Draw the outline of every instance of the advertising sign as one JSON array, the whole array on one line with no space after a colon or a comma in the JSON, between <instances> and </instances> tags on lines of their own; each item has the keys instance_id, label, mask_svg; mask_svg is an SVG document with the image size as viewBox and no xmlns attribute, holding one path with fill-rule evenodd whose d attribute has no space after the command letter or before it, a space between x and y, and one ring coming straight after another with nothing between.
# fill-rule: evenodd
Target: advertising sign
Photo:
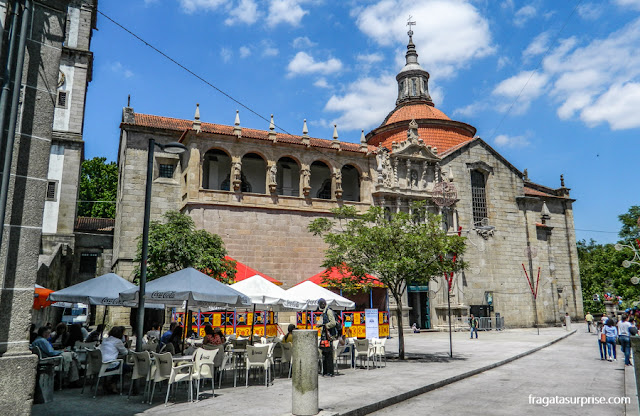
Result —
<instances>
[{"instance_id":1,"label":"advertising sign","mask_svg":"<svg viewBox=\"0 0 640 416\"><path fill-rule=\"evenodd\" d=\"M366 338L368 339L375 338L379 338L378 321L378 309L365 309L365 322Z\"/></svg>"}]
</instances>

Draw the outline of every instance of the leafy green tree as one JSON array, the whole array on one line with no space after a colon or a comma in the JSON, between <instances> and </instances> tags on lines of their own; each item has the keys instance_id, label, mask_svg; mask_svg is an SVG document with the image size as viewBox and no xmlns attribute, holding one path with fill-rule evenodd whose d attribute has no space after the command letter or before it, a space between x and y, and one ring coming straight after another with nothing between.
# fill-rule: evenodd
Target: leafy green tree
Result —
<instances>
[{"instance_id":1,"label":"leafy green tree","mask_svg":"<svg viewBox=\"0 0 640 416\"><path fill-rule=\"evenodd\" d=\"M188 267L192 267L224 283L233 283L236 271L236 262L224 259L226 252L222 238L205 230L196 230L193 220L188 216L177 211L169 211L164 214L165 222L154 221L150 222L147 269L147 281L152 280ZM139 237L137 255L135 261L140 263L142 255L142 237ZM139 265L135 272L137 282L140 272Z\"/></svg>"},{"instance_id":2,"label":"leafy green tree","mask_svg":"<svg viewBox=\"0 0 640 416\"><path fill-rule=\"evenodd\" d=\"M604 294L609 293L614 296L621 296L623 301L623 308L633 307L640 299L640 285L632 285L631 278L640 275L640 267L636 265L624 269L621 262L633 259L633 251L627 248L617 251L614 244L599 244L592 240L588 242L583 240L577 242L584 307L585 311L596 312L604 312ZM622 224L619 235L622 239L619 243L635 246L635 239L640 237L640 231L637 224L637 220L640 215L640 206L631 206L627 213L623 214L618 217ZM594 301L594 295L599 296L599 301Z\"/></svg>"},{"instance_id":3,"label":"leafy green tree","mask_svg":"<svg viewBox=\"0 0 640 416\"><path fill-rule=\"evenodd\" d=\"M433 277L460 270L465 265L460 259L465 249L465 239L456 235L450 236L441 228L442 222L440 217L427 212L425 205L421 203L412 205L413 216L403 212L393 214L387 213L380 207L371 207L365 214L358 214L353 206L344 206L333 210L334 219L320 218L313 221L307 229L315 235L321 235L328 246L323 266L327 268L335 267L344 272L349 271L341 281L341 288L352 291L371 284L365 278L366 273L373 275L388 287L397 304L397 317L399 336L399 359L404 359L405 352L402 313L402 298L409 284L425 285ZM454 261L453 253L457 253L457 261Z\"/></svg>"},{"instance_id":4,"label":"leafy green tree","mask_svg":"<svg viewBox=\"0 0 640 416\"><path fill-rule=\"evenodd\" d=\"M631 242L631 240L640 239L640 228L638 225L638 221L640 218L640 206L636 205L629 208L627 213L619 215L618 217L622 224L622 226L619 233L619 237L623 240L627 242Z\"/></svg>"},{"instance_id":5,"label":"leafy green tree","mask_svg":"<svg viewBox=\"0 0 640 416\"><path fill-rule=\"evenodd\" d=\"M83 161L81 169L81 174L79 188L79 199L78 216L102 218L115 218L118 170L115 162L106 163L106 157L95 157L92 159Z\"/></svg>"}]
</instances>

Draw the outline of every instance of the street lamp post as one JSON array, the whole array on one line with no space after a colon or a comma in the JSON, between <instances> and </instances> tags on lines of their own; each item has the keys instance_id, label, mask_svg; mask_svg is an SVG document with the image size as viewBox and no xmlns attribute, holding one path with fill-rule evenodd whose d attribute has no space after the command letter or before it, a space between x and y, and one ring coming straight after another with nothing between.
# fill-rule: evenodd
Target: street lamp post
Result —
<instances>
[{"instance_id":1,"label":"street lamp post","mask_svg":"<svg viewBox=\"0 0 640 416\"><path fill-rule=\"evenodd\" d=\"M149 229L151 198L153 176L154 154L155 146L158 146L163 152L174 154L180 154L188 149L181 143L173 142L164 145L155 142L154 138L149 138L147 171L143 228L142 247L140 273L140 283L136 335L136 351L142 352L142 342L144 327L145 303L146 276L147 266Z\"/></svg>"}]
</instances>

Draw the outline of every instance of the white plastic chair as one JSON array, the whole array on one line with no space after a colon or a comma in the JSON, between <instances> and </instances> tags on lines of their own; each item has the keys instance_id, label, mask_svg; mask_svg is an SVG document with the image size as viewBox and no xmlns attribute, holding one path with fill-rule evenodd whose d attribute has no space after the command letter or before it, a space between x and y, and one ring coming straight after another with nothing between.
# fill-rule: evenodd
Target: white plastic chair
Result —
<instances>
[{"instance_id":1,"label":"white plastic chair","mask_svg":"<svg viewBox=\"0 0 640 416\"><path fill-rule=\"evenodd\" d=\"M92 376L97 378L93 397L96 398L100 378L115 375L120 375L120 396L122 393L123 359L117 359L105 362L102 361L102 353L100 349L88 350L87 366L85 374L85 377L81 393L83 393L87 377ZM109 369L109 366L115 363L119 364L116 367Z\"/></svg>"},{"instance_id":2,"label":"white plastic chair","mask_svg":"<svg viewBox=\"0 0 640 416\"><path fill-rule=\"evenodd\" d=\"M382 338L380 339L375 339L373 347L374 347L374 356L380 363L384 360L385 368L386 366L386 351L385 346L387 338Z\"/></svg>"},{"instance_id":3,"label":"white plastic chair","mask_svg":"<svg viewBox=\"0 0 640 416\"><path fill-rule=\"evenodd\" d=\"M292 343L279 343L280 348L282 353L282 355L280 358L280 365L287 364L289 365L288 378L292 377L291 376L292 364Z\"/></svg>"},{"instance_id":4,"label":"white plastic chair","mask_svg":"<svg viewBox=\"0 0 640 416\"><path fill-rule=\"evenodd\" d=\"M202 348L198 348L194 354L194 365L192 375L192 379L196 381L196 401L199 400L200 394L200 380L211 378L212 393L212 397L215 397L214 389L215 379L215 358L220 350L206 350Z\"/></svg>"},{"instance_id":5,"label":"white plastic chair","mask_svg":"<svg viewBox=\"0 0 640 416\"><path fill-rule=\"evenodd\" d=\"M373 357L374 353L372 348L370 348L370 343L368 339L355 339L355 357L356 359L360 358L361 364L363 358L367 358L367 371L369 368L369 360Z\"/></svg>"},{"instance_id":6,"label":"white plastic chair","mask_svg":"<svg viewBox=\"0 0 640 416\"><path fill-rule=\"evenodd\" d=\"M142 352L136 352L132 353L133 361L133 368L129 392L127 399L128 401L130 397L135 380L141 379L141 378L145 380L145 386L143 392L143 399L142 403L145 403L146 399L147 391L151 377L151 360L150 355L148 351L144 351Z\"/></svg>"},{"instance_id":7,"label":"white plastic chair","mask_svg":"<svg viewBox=\"0 0 640 416\"><path fill-rule=\"evenodd\" d=\"M152 390L149 399L149 404L151 404L154 396L156 384L165 380L169 379L171 375L171 370L173 363L172 356L169 352L163 353L158 353L152 352L152 356L154 360L154 369L152 373L151 380L153 384Z\"/></svg>"},{"instance_id":8,"label":"white plastic chair","mask_svg":"<svg viewBox=\"0 0 640 416\"><path fill-rule=\"evenodd\" d=\"M269 374L270 370L271 362L269 355L272 345L267 344L265 345L247 346L246 350L246 387L248 387L249 377L249 370L253 367L262 368L265 372L265 386L268 386L268 381L270 378Z\"/></svg>"}]
</instances>

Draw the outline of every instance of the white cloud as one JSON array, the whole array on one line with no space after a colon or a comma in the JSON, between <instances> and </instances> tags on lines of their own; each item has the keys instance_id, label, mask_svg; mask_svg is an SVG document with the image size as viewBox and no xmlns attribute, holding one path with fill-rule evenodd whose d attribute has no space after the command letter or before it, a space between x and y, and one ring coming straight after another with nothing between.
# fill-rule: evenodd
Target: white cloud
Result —
<instances>
[{"instance_id":1,"label":"white cloud","mask_svg":"<svg viewBox=\"0 0 640 416\"><path fill-rule=\"evenodd\" d=\"M509 57L505 56L502 56L498 58L497 65L497 69L499 70L511 63L511 61Z\"/></svg>"},{"instance_id":2,"label":"white cloud","mask_svg":"<svg viewBox=\"0 0 640 416\"><path fill-rule=\"evenodd\" d=\"M218 7L226 3L226 0L180 0L180 5L182 9L185 13L193 13L197 11L214 11L218 9Z\"/></svg>"},{"instance_id":3,"label":"white cloud","mask_svg":"<svg viewBox=\"0 0 640 416\"><path fill-rule=\"evenodd\" d=\"M233 25L237 23L244 23L250 25L256 22L258 18L259 14L257 4L254 0L240 0L237 4L229 9L229 13L230 17L225 20L225 25Z\"/></svg>"},{"instance_id":4,"label":"white cloud","mask_svg":"<svg viewBox=\"0 0 640 416\"><path fill-rule=\"evenodd\" d=\"M491 94L507 99L498 105L498 111L505 112L510 110L516 113L521 113L527 110L532 100L542 95L545 91L545 87L548 81L547 75L531 71L523 71L518 74L502 81L495 88Z\"/></svg>"},{"instance_id":5,"label":"white cloud","mask_svg":"<svg viewBox=\"0 0 640 416\"><path fill-rule=\"evenodd\" d=\"M622 7L628 7L636 10L640 10L640 0L615 0L616 4Z\"/></svg>"},{"instance_id":6,"label":"white cloud","mask_svg":"<svg viewBox=\"0 0 640 416\"><path fill-rule=\"evenodd\" d=\"M452 114L455 116L471 117L474 116L479 112L486 108L486 104L479 102L475 102L463 107L455 109Z\"/></svg>"},{"instance_id":7,"label":"white cloud","mask_svg":"<svg viewBox=\"0 0 640 416\"><path fill-rule=\"evenodd\" d=\"M304 37L298 37L293 40L292 44L293 48L298 49L308 49L313 47L317 44L313 42L306 36Z\"/></svg>"},{"instance_id":8,"label":"white cloud","mask_svg":"<svg viewBox=\"0 0 640 416\"><path fill-rule=\"evenodd\" d=\"M413 27L415 43L419 54L422 50L427 60L423 62L428 65L430 73L437 73L439 77L454 74L457 69L467 66L471 60L494 53L488 22L470 2L461 0L454 1L446 0L424 0L417 2L413 0L380 0L375 3L352 11L359 29L379 44L385 46L403 46L407 44L406 21L408 15L412 15L419 25Z\"/></svg>"},{"instance_id":9,"label":"white cloud","mask_svg":"<svg viewBox=\"0 0 640 416\"><path fill-rule=\"evenodd\" d=\"M112 63L110 67L111 71L125 78L130 78L134 76L134 73L130 70L126 68L118 61L117 61L113 63Z\"/></svg>"},{"instance_id":10,"label":"white cloud","mask_svg":"<svg viewBox=\"0 0 640 416\"><path fill-rule=\"evenodd\" d=\"M271 0L268 10L267 21L268 26L273 27L281 23L287 23L293 26L298 26L305 15L309 13L307 10L302 9L301 4L305 0Z\"/></svg>"},{"instance_id":11,"label":"white cloud","mask_svg":"<svg viewBox=\"0 0 640 416\"><path fill-rule=\"evenodd\" d=\"M512 9L514 8L514 4L513 0L506 0L501 3L501 8L506 9Z\"/></svg>"},{"instance_id":12,"label":"white cloud","mask_svg":"<svg viewBox=\"0 0 640 416\"><path fill-rule=\"evenodd\" d=\"M578 14L582 19L592 21L598 19L603 13L606 7L602 4L590 3L585 3L587 4L582 4L578 6L576 10Z\"/></svg>"},{"instance_id":13,"label":"white cloud","mask_svg":"<svg viewBox=\"0 0 640 416\"><path fill-rule=\"evenodd\" d=\"M377 78L369 77L359 79L348 85L343 95L333 95L325 105L325 111L342 113L339 117L331 121L330 124L337 124L342 130L353 130L368 129L378 125L393 107L397 92L397 83L394 75L385 74Z\"/></svg>"},{"instance_id":14,"label":"white cloud","mask_svg":"<svg viewBox=\"0 0 640 416\"><path fill-rule=\"evenodd\" d=\"M220 56L224 63L228 63L231 60L232 56L232 52L229 48L223 47L220 51Z\"/></svg>"},{"instance_id":15,"label":"white cloud","mask_svg":"<svg viewBox=\"0 0 640 416\"><path fill-rule=\"evenodd\" d=\"M360 62L362 62L366 64L371 64L375 63L380 62L384 59L383 55L378 53L373 53L371 54L361 54L357 55L356 59Z\"/></svg>"},{"instance_id":16,"label":"white cloud","mask_svg":"<svg viewBox=\"0 0 640 416\"><path fill-rule=\"evenodd\" d=\"M262 50L261 56L266 57L274 57L278 55L279 54L279 50L274 46L272 41L268 40L263 40L260 42L260 46Z\"/></svg>"},{"instance_id":17,"label":"white cloud","mask_svg":"<svg viewBox=\"0 0 640 416\"><path fill-rule=\"evenodd\" d=\"M617 84L610 87L606 93L602 94L594 104L585 108L581 113L581 119L589 125L593 126L603 122L607 122L612 130L617 130L635 128L640 128L640 118L638 118L638 108L640 108L640 83L636 82L631 82L624 84Z\"/></svg>"},{"instance_id":18,"label":"white cloud","mask_svg":"<svg viewBox=\"0 0 640 416\"><path fill-rule=\"evenodd\" d=\"M515 13L513 23L517 26L521 27L525 25L527 21L536 16L537 12L536 8L531 5L528 5L521 8Z\"/></svg>"},{"instance_id":19,"label":"white cloud","mask_svg":"<svg viewBox=\"0 0 640 416\"><path fill-rule=\"evenodd\" d=\"M325 78L319 78L319 79L315 81L313 85L319 88L331 88Z\"/></svg>"},{"instance_id":20,"label":"white cloud","mask_svg":"<svg viewBox=\"0 0 640 416\"><path fill-rule=\"evenodd\" d=\"M293 76L298 75L315 73L328 74L340 71L342 68L342 62L335 58L330 58L325 61L317 61L310 55L304 52L298 52L288 65L288 76Z\"/></svg>"},{"instance_id":21,"label":"white cloud","mask_svg":"<svg viewBox=\"0 0 640 416\"><path fill-rule=\"evenodd\" d=\"M536 36L528 46L522 54L524 58L528 58L539 55L544 54L547 50L549 46L550 35L550 31L545 31Z\"/></svg>"},{"instance_id":22,"label":"white cloud","mask_svg":"<svg viewBox=\"0 0 640 416\"><path fill-rule=\"evenodd\" d=\"M239 49L240 56L241 58L245 58L251 55L251 51L249 47L243 46L242 45Z\"/></svg>"},{"instance_id":23,"label":"white cloud","mask_svg":"<svg viewBox=\"0 0 640 416\"><path fill-rule=\"evenodd\" d=\"M558 118L567 119L576 116L590 127L607 122L611 129L627 129L640 127L640 120L637 116L637 110L640 106L640 56L637 52L637 46L640 42L640 17L617 31L583 45L575 38L563 39L543 60L539 72L524 71L499 83L491 96L499 101L494 107L503 112L510 107L529 78L532 77L514 108L521 111L544 92L548 97L551 104L556 104Z\"/></svg>"},{"instance_id":24,"label":"white cloud","mask_svg":"<svg viewBox=\"0 0 640 416\"><path fill-rule=\"evenodd\" d=\"M508 148L520 148L528 146L530 143L525 136L518 136L498 135L494 140L495 145L499 147Z\"/></svg>"}]
</instances>

